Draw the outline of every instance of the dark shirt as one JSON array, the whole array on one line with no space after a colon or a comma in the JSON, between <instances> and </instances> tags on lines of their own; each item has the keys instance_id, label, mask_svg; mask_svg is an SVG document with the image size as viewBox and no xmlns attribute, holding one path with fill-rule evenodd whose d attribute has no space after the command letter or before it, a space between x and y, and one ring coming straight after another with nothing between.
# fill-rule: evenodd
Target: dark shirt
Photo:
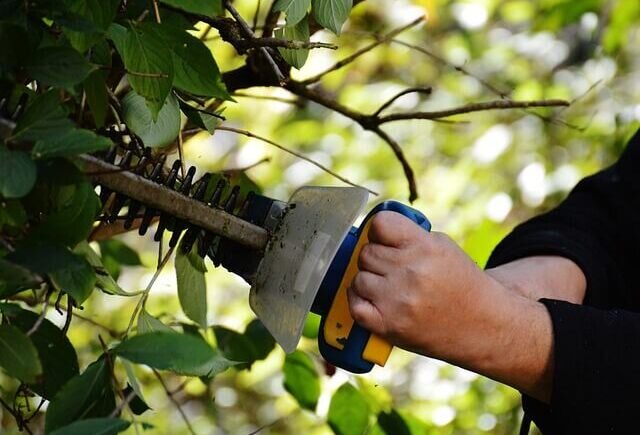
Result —
<instances>
[{"instance_id":1,"label":"dark shirt","mask_svg":"<svg viewBox=\"0 0 640 435\"><path fill-rule=\"evenodd\" d=\"M582 180L559 206L518 226L495 249L487 264L488 269L520 258L537 255L559 255L570 259L580 267L586 277L587 289L583 306L555 300L542 299L552 318L554 341L554 362L553 385L550 406L523 396L524 413L534 421L544 434L614 434L638 433L640 427L640 130L631 140L620 159L612 166Z\"/></svg>"}]
</instances>

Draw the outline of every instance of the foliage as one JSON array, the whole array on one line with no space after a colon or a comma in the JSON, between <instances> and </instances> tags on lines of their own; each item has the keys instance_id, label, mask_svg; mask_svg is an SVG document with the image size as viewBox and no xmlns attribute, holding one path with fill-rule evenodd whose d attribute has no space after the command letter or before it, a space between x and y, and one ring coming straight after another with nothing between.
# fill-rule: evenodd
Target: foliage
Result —
<instances>
[{"instance_id":1,"label":"foliage","mask_svg":"<svg viewBox=\"0 0 640 435\"><path fill-rule=\"evenodd\" d=\"M459 369L396 350L388 366L362 378L349 375L321 361L315 342L319 319L310 316L299 351L285 356L259 321L249 314L245 285L178 246L173 263L151 240L108 223L101 191L91 184L78 157L87 152L104 157L112 147L141 142L155 159L177 155L204 171L218 172L235 184L282 200L299 185L335 183L334 174L380 193L380 198L410 196L438 228L451 234L475 260L482 264L497 241L520 220L555 205L580 177L611 162L638 124L640 13L637 0L541 1L445 0L276 0L258 5L254 0L127 0L0 0L0 305L0 365L1 431L12 434L21 429L54 434L183 433L250 433L264 426L273 433L402 434L516 432L519 400L515 391ZM563 110L521 108L518 102L565 99L574 103ZM426 13L427 25L406 24ZM308 159L332 170L325 173Z\"/></svg>"}]
</instances>

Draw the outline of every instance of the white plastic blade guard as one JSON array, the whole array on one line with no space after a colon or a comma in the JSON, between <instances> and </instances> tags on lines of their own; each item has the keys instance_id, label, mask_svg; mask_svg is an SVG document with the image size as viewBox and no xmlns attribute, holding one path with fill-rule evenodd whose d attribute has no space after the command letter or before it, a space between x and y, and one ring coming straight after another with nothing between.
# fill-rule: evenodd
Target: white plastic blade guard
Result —
<instances>
[{"instance_id":1,"label":"white plastic blade guard","mask_svg":"<svg viewBox=\"0 0 640 435\"><path fill-rule=\"evenodd\" d=\"M276 340L287 353L294 351L300 339L305 320L327 270L339 247L353 223L362 212L367 202L368 194L365 189L354 187L303 187L296 191L289 201L290 207L277 230L273 234L257 272L256 278L250 292L250 306Z\"/></svg>"}]
</instances>

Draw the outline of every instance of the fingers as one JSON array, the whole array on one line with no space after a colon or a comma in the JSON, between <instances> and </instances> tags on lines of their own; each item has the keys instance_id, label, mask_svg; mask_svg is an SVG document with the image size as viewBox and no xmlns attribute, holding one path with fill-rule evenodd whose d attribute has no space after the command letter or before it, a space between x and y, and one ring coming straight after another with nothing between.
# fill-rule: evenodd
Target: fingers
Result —
<instances>
[{"instance_id":1,"label":"fingers","mask_svg":"<svg viewBox=\"0 0 640 435\"><path fill-rule=\"evenodd\" d=\"M348 291L349 309L352 316L356 323L374 333L381 333L383 323L381 313L374 304L369 300L360 296L360 295L353 285Z\"/></svg>"},{"instance_id":2,"label":"fingers","mask_svg":"<svg viewBox=\"0 0 640 435\"><path fill-rule=\"evenodd\" d=\"M368 233L368 239L372 242L391 247L400 247L415 239L418 234L422 231L415 223L408 218L398 213L389 211L383 211L376 214L372 219Z\"/></svg>"},{"instance_id":3,"label":"fingers","mask_svg":"<svg viewBox=\"0 0 640 435\"><path fill-rule=\"evenodd\" d=\"M370 272L360 271L356 275L352 283L350 290L362 299L366 299L375 303L379 301L380 297L384 292L387 286L384 277Z\"/></svg>"},{"instance_id":4,"label":"fingers","mask_svg":"<svg viewBox=\"0 0 640 435\"><path fill-rule=\"evenodd\" d=\"M394 264L398 254L396 249L387 246L371 243L363 245L358 257L358 267L360 271L365 271L384 276Z\"/></svg>"}]
</instances>

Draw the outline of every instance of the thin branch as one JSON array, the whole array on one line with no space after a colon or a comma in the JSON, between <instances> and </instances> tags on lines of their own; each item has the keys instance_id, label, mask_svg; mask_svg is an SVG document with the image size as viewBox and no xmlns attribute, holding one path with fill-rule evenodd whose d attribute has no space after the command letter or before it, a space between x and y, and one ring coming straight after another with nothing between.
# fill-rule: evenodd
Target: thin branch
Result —
<instances>
[{"instance_id":1,"label":"thin branch","mask_svg":"<svg viewBox=\"0 0 640 435\"><path fill-rule=\"evenodd\" d=\"M254 33L255 33L257 26L258 19L260 11L261 5L261 0L258 0L257 3L253 18L252 26L251 28Z\"/></svg>"},{"instance_id":2,"label":"thin branch","mask_svg":"<svg viewBox=\"0 0 640 435\"><path fill-rule=\"evenodd\" d=\"M412 93L420 93L428 95L432 93L432 87L415 87L413 88L409 88L402 91L398 93L391 98L386 102L379 107L376 112L373 113L373 116L379 116L382 111L383 111L396 101L399 98L405 95Z\"/></svg>"},{"instance_id":3,"label":"thin branch","mask_svg":"<svg viewBox=\"0 0 640 435\"><path fill-rule=\"evenodd\" d=\"M245 34L246 37L250 39L256 39L254 34L251 29L234 7L229 0L224 0L224 7L228 10L239 25L241 29ZM287 80L269 52L265 46L259 48L259 50L273 71L277 80L282 86Z\"/></svg>"},{"instance_id":4,"label":"thin branch","mask_svg":"<svg viewBox=\"0 0 640 435\"><path fill-rule=\"evenodd\" d=\"M407 24L391 31L388 33L382 36L373 43L369 44L350 55L340 60L324 71L302 81L303 84L307 85L315 83L322 79L326 75L343 67L349 64L362 55L372 50L378 46L385 43L406 30L424 21L425 17L421 16Z\"/></svg>"},{"instance_id":5,"label":"thin branch","mask_svg":"<svg viewBox=\"0 0 640 435\"><path fill-rule=\"evenodd\" d=\"M258 99L275 101L284 103L294 105L298 107L302 107L301 101L298 98L294 99L282 97L274 96L258 95L248 94L241 92L234 92L231 96L236 97Z\"/></svg>"},{"instance_id":6,"label":"thin branch","mask_svg":"<svg viewBox=\"0 0 640 435\"><path fill-rule=\"evenodd\" d=\"M506 92L498 88L487 81L471 72L462 66L453 64L451 63L441 56L431 51L426 48L390 37L389 42L397 44L419 52L429 57L442 65L449 67L465 75L474 79L487 89L501 98L508 98L510 92Z\"/></svg>"},{"instance_id":7,"label":"thin branch","mask_svg":"<svg viewBox=\"0 0 640 435\"><path fill-rule=\"evenodd\" d=\"M158 0L153 0L153 5L155 18L157 23L160 24L161 24L161 18L158 5Z\"/></svg>"},{"instance_id":8,"label":"thin branch","mask_svg":"<svg viewBox=\"0 0 640 435\"><path fill-rule=\"evenodd\" d=\"M159 373L156 369L152 369L154 374L159 381L166 394L169 399L174 405L180 414L186 425L188 430L192 435L197 435L193 428L188 418L181 405L175 398L173 394L169 389Z\"/></svg>"},{"instance_id":9,"label":"thin branch","mask_svg":"<svg viewBox=\"0 0 640 435\"><path fill-rule=\"evenodd\" d=\"M252 138L254 138L269 144L298 158L308 162L343 182L352 186L364 188L371 193L378 196L378 193L355 183L342 176L321 164L316 161L271 140L248 131L231 127L223 126L217 126L217 130L233 132L239 134Z\"/></svg>"},{"instance_id":10,"label":"thin branch","mask_svg":"<svg viewBox=\"0 0 640 435\"><path fill-rule=\"evenodd\" d=\"M322 48L336 50L338 46L330 43L309 41L289 40L271 37L264 37L260 38L255 38L248 40L247 44L248 44L254 47L264 47L296 49L311 49Z\"/></svg>"},{"instance_id":11,"label":"thin branch","mask_svg":"<svg viewBox=\"0 0 640 435\"><path fill-rule=\"evenodd\" d=\"M425 112L413 112L390 114L379 118L379 124L381 124L403 120L418 119L422 119L431 120L444 118L456 115L481 111L511 109L518 108L551 107L567 106L571 103L567 101L558 99L551 99L547 100L518 101L506 100L497 100L478 103L473 103L462 106L444 110Z\"/></svg>"},{"instance_id":12,"label":"thin branch","mask_svg":"<svg viewBox=\"0 0 640 435\"><path fill-rule=\"evenodd\" d=\"M409 197L410 201L417 199L418 195L416 183L413 170L410 164L398 143L394 140L385 132L379 127L379 118L361 113L353 110L328 97L321 93L316 89L311 89L300 82L290 81L286 88L293 93L337 112L351 119L360 125L364 129L373 132L389 145L401 164L409 187Z\"/></svg>"},{"instance_id":13,"label":"thin branch","mask_svg":"<svg viewBox=\"0 0 640 435\"><path fill-rule=\"evenodd\" d=\"M262 164L270 162L270 157L265 157L265 158L246 166L238 168L233 168L225 169L221 172L224 174L232 174L241 172L245 172L258 166Z\"/></svg>"},{"instance_id":14,"label":"thin branch","mask_svg":"<svg viewBox=\"0 0 640 435\"><path fill-rule=\"evenodd\" d=\"M14 418L20 430L24 429L29 435L33 435L33 433L29 427L23 420L22 416L18 413L11 407L0 397L0 405L8 411Z\"/></svg>"},{"instance_id":15,"label":"thin branch","mask_svg":"<svg viewBox=\"0 0 640 435\"><path fill-rule=\"evenodd\" d=\"M171 247L167 252L162 259L158 264L155 272L141 296L136 305L132 314L126 331L124 335L125 337L128 336L133 326L133 324L137 316L140 311L145 305L149 294L151 289L164 267L167 263L169 259L175 248L176 247Z\"/></svg>"},{"instance_id":16,"label":"thin branch","mask_svg":"<svg viewBox=\"0 0 640 435\"><path fill-rule=\"evenodd\" d=\"M49 288L46 293L42 311L35 323L33 325L25 335L30 336L38 330L45 318L49 303L50 297L52 292Z\"/></svg>"}]
</instances>

